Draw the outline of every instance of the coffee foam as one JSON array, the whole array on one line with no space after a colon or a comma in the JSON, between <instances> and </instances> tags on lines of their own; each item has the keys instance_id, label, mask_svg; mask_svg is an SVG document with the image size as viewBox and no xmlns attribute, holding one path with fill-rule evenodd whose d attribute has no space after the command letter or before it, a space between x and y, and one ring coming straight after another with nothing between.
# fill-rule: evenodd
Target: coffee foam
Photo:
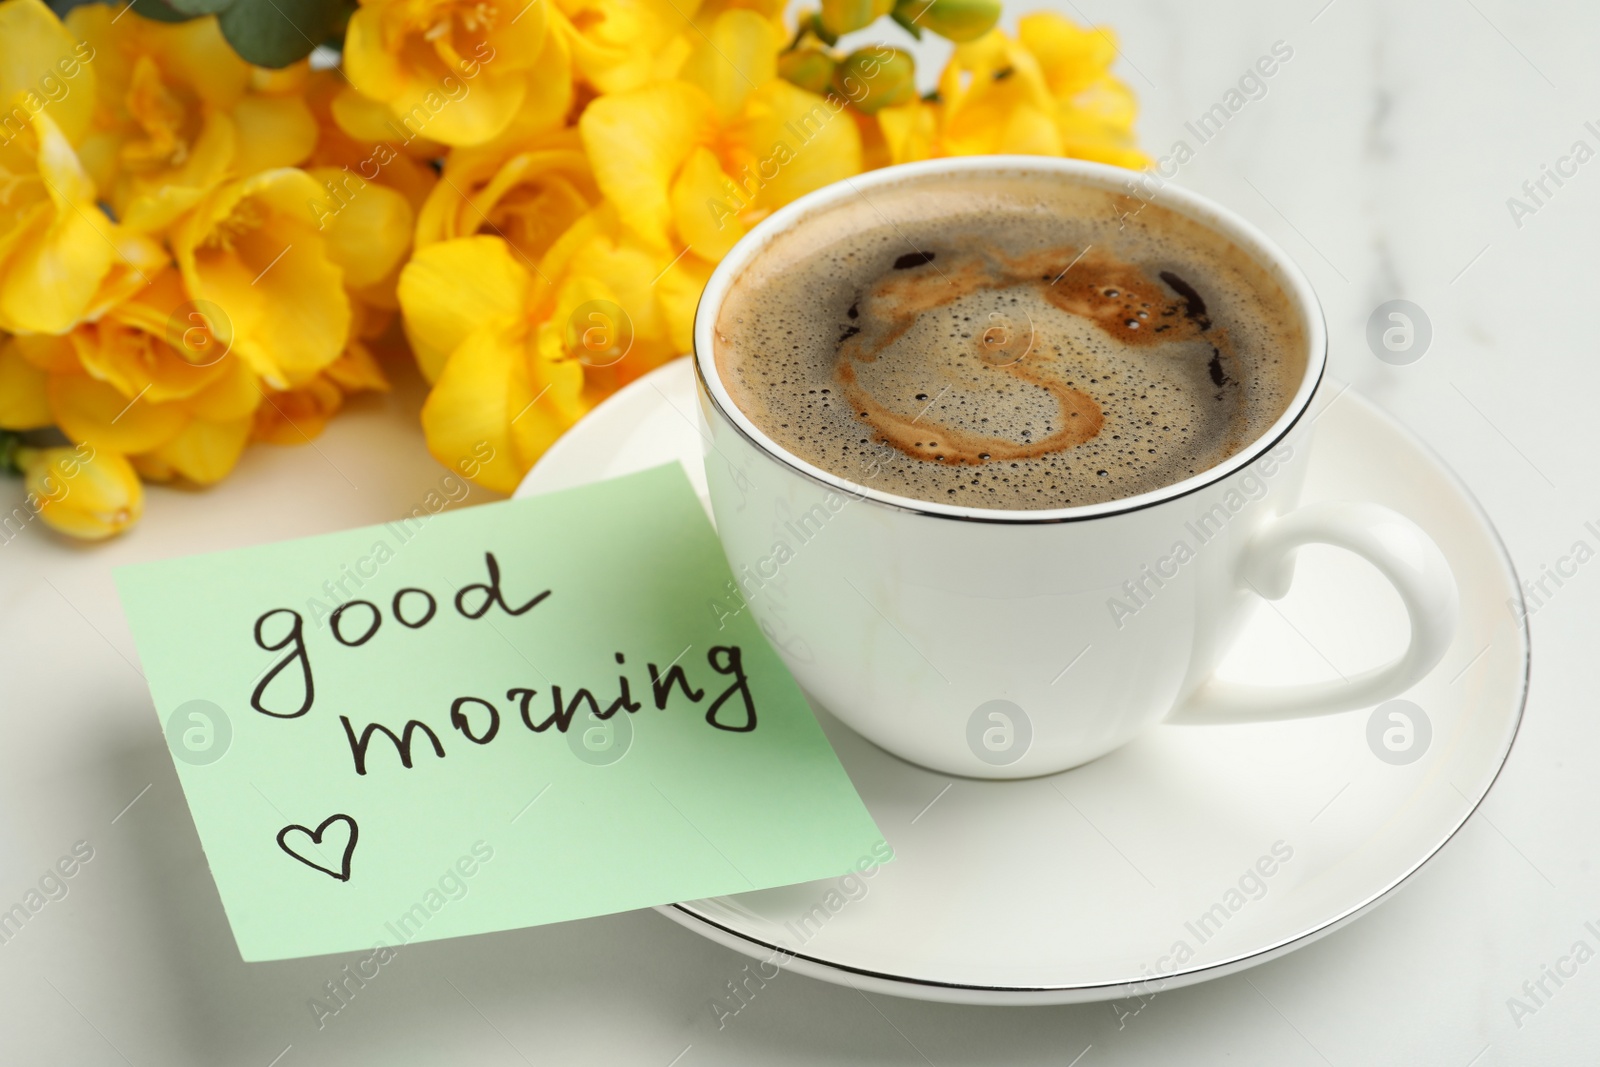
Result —
<instances>
[{"instance_id":1,"label":"coffee foam","mask_svg":"<svg viewBox=\"0 0 1600 1067\"><path fill-rule=\"evenodd\" d=\"M1305 370L1304 337L1288 297L1260 266L1221 236L1175 212L1054 177L1027 176L915 179L825 208L762 249L732 286L717 319L713 358L737 407L782 448L845 479L906 497L998 509L1054 508L1103 502L1158 489L1219 464L1260 436L1284 412Z\"/></svg>"}]
</instances>

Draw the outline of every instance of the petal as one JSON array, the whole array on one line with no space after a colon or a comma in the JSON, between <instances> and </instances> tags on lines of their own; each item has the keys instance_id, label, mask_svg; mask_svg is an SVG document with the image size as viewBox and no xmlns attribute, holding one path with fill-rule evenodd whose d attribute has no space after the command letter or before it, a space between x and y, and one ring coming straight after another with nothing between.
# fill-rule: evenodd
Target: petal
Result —
<instances>
[{"instance_id":1,"label":"petal","mask_svg":"<svg viewBox=\"0 0 1600 1067\"><path fill-rule=\"evenodd\" d=\"M1035 62L1027 53L1017 50L999 62L1016 61L1012 74L996 81L994 75L1007 68L980 67L973 72L969 90L956 89L956 96L946 98L943 143L951 154L961 155L1034 150L1022 146L1029 144L1039 145L1041 150L1059 154L1059 138L1055 136L1053 149L1048 147L1054 135L1045 136L1042 129L1041 116L1048 116L1056 110L1056 103L1045 90Z\"/></svg>"},{"instance_id":2,"label":"petal","mask_svg":"<svg viewBox=\"0 0 1600 1067\"><path fill-rule=\"evenodd\" d=\"M17 332L63 333L83 316L116 258L114 226L94 201L94 188L65 137L44 112L34 114L32 124L38 139L37 167L49 191L51 211L34 214L24 232L18 234L0 274L0 325Z\"/></svg>"},{"instance_id":3,"label":"petal","mask_svg":"<svg viewBox=\"0 0 1600 1067\"><path fill-rule=\"evenodd\" d=\"M413 221L412 207L399 192L384 186L353 179L355 187L342 197L329 197L324 203L332 202L330 213L320 217L329 258L344 271L346 283L355 289L375 284L393 271L410 246ZM308 173L327 189L340 190L343 186L336 184L352 178L347 172L329 167L312 169Z\"/></svg>"},{"instance_id":4,"label":"petal","mask_svg":"<svg viewBox=\"0 0 1600 1067\"><path fill-rule=\"evenodd\" d=\"M145 23L136 24L144 31L139 42L153 54L171 81L181 84L195 92L203 102L217 108L230 109L245 92L251 80L252 68L237 55L223 36L215 18L203 17L180 22L155 25Z\"/></svg>"},{"instance_id":5,"label":"petal","mask_svg":"<svg viewBox=\"0 0 1600 1067\"><path fill-rule=\"evenodd\" d=\"M24 357L13 340L8 340L0 346L0 429L20 431L42 428L50 425L52 421L46 390L47 374Z\"/></svg>"},{"instance_id":6,"label":"petal","mask_svg":"<svg viewBox=\"0 0 1600 1067\"><path fill-rule=\"evenodd\" d=\"M274 392L263 397L264 402L256 410L251 433L254 439L280 445L299 445L310 441L321 434L327 422L342 407L343 395L335 384L321 374L303 386L294 390Z\"/></svg>"},{"instance_id":7,"label":"petal","mask_svg":"<svg viewBox=\"0 0 1600 1067\"><path fill-rule=\"evenodd\" d=\"M425 378L438 380L447 358L475 329L484 324L502 322L521 315L528 302L531 279L527 269L514 259L505 242L495 237L471 237L441 242L417 250L400 274L399 299L404 316L405 329Z\"/></svg>"},{"instance_id":8,"label":"petal","mask_svg":"<svg viewBox=\"0 0 1600 1067\"><path fill-rule=\"evenodd\" d=\"M747 230L737 215L744 203L732 195L735 186L721 168L716 156L708 148L698 147L689 157L672 188L673 216L678 236L699 255L719 260Z\"/></svg>"},{"instance_id":9,"label":"petal","mask_svg":"<svg viewBox=\"0 0 1600 1067\"><path fill-rule=\"evenodd\" d=\"M249 87L252 91L277 96L304 94L312 74L309 59L303 59L284 68L274 69L253 66L250 71Z\"/></svg>"},{"instance_id":10,"label":"petal","mask_svg":"<svg viewBox=\"0 0 1600 1067\"><path fill-rule=\"evenodd\" d=\"M100 214L99 209L92 206L84 211L70 210L47 226L34 226L0 275L0 329L61 334L83 318L112 263L112 246L107 243L100 221L109 229L109 220L93 220L89 213Z\"/></svg>"},{"instance_id":11,"label":"petal","mask_svg":"<svg viewBox=\"0 0 1600 1067\"><path fill-rule=\"evenodd\" d=\"M547 320L540 326L537 353L531 373L535 385L568 381L560 373L575 368L582 370L582 392L564 392L553 384L545 399L563 427L615 389L682 351L671 337L673 323L665 300L689 273L682 266L694 257L653 250L619 227L614 215L597 211L583 227L573 227L585 237L575 242L561 269L561 279ZM531 461L548 445L549 440L523 442L523 455ZM598 326L602 332L594 346L589 343L590 332ZM598 347L599 360L586 358Z\"/></svg>"},{"instance_id":12,"label":"petal","mask_svg":"<svg viewBox=\"0 0 1600 1067\"><path fill-rule=\"evenodd\" d=\"M711 101L701 89L683 82L670 83L593 100L578 123L600 190L617 209L624 222L636 229L646 240L665 248L669 243L667 231L671 218L669 187L680 165L696 145L707 140L715 117Z\"/></svg>"},{"instance_id":13,"label":"petal","mask_svg":"<svg viewBox=\"0 0 1600 1067\"><path fill-rule=\"evenodd\" d=\"M1093 98L1095 102L1093 109L1064 104L1056 110L1055 121L1064 154L1138 170L1149 163L1148 157L1138 150L1131 126L1133 108L1131 96L1119 82L1101 87L1092 87L1079 94L1078 99Z\"/></svg>"},{"instance_id":14,"label":"petal","mask_svg":"<svg viewBox=\"0 0 1600 1067\"><path fill-rule=\"evenodd\" d=\"M618 210L610 201L602 201L574 222L553 242L539 263L541 278L558 278L565 275L573 258L600 236L614 237L621 229ZM552 295L548 287L541 287L537 292L542 304Z\"/></svg>"},{"instance_id":15,"label":"petal","mask_svg":"<svg viewBox=\"0 0 1600 1067\"><path fill-rule=\"evenodd\" d=\"M277 373L265 376L271 381L295 383L324 368L340 355L349 336L350 301L342 286L342 272L328 257L323 246L314 240L287 242L277 235L258 231L257 240L241 246L252 269L259 268L253 287L262 290L261 316L250 326L236 322L235 349L253 368L272 367ZM219 285L217 292L223 307L230 289ZM220 276L231 282L232 272Z\"/></svg>"},{"instance_id":16,"label":"petal","mask_svg":"<svg viewBox=\"0 0 1600 1067\"><path fill-rule=\"evenodd\" d=\"M144 288L170 264L167 253L157 240L135 232L126 227L113 226L108 236L113 245L116 258L84 314L84 320L94 321Z\"/></svg>"},{"instance_id":17,"label":"petal","mask_svg":"<svg viewBox=\"0 0 1600 1067\"><path fill-rule=\"evenodd\" d=\"M1150 165L1150 157L1138 149L1103 139L1076 140L1062 139L1061 154L1090 161L1100 162L1130 170L1141 170Z\"/></svg>"},{"instance_id":18,"label":"petal","mask_svg":"<svg viewBox=\"0 0 1600 1067\"><path fill-rule=\"evenodd\" d=\"M1065 101L1063 109L1130 135L1133 122L1137 115L1137 102L1131 90L1117 79L1107 76L1081 89Z\"/></svg>"},{"instance_id":19,"label":"petal","mask_svg":"<svg viewBox=\"0 0 1600 1067\"><path fill-rule=\"evenodd\" d=\"M673 356L693 351L693 324L700 297L715 265L715 261L692 255L683 257L663 274L656 285L666 325L666 343Z\"/></svg>"},{"instance_id":20,"label":"petal","mask_svg":"<svg viewBox=\"0 0 1600 1067\"><path fill-rule=\"evenodd\" d=\"M280 168L226 186L209 196L179 227L173 238L174 251L190 297L218 304L229 320L218 335L270 385L281 388L303 381L339 356L348 336L351 315L341 270L329 259L308 207L325 192L309 175L297 170Z\"/></svg>"},{"instance_id":21,"label":"petal","mask_svg":"<svg viewBox=\"0 0 1600 1067\"><path fill-rule=\"evenodd\" d=\"M545 36L543 48L527 73L527 89L521 111L515 118L514 126L523 131L558 129L564 124L572 106L574 96L570 52L563 37L553 32Z\"/></svg>"},{"instance_id":22,"label":"petal","mask_svg":"<svg viewBox=\"0 0 1600 1067\"><path fill-rule=\"evenodd\" d=\"M398 54L387 49L384 43L384 5L371 4L359 7L351 16L348 23L343 48L343 65L353 85L366 95L376 100L387 100L398 94L405 84L406 75Z\"/></svg>"},{"instance_id":23,"label":"petal","mask_svg":"<svg viewBox=\"0 0 1600 1067\"><path fill-rule=\"evenodd\" d=\"M353 321L352 336L364 341L375 342L383 338L395 321L394 312L398 310L398 305L375 305L363 299L352 303Z\"/></svg>"},{"instance_id":24,"label":"petal","mask_svg":"<svg viewBox=\"0 0 1600 1067\"><path fill-rule=\"evenodd\" d=\"M945 121L942 140L947 153L961 155L1008 151L1008 143L1047 145L1050 139L1039 136L1037 113L1021 124L1034 132L1028 136L1007 133L1014 113L1024 109L1049 114L1058 106L1034 55L996 30L975 41L958 46L941 76L939 87Z\"/></svg>"},{"instance_id":25,"label":"petal","mask_svg":"<svg viewBox=\"0 0 1600 1067\"><path fill-rule=\"evenodd\" d=\"M172 481L177 475L170 465L156 459L153 453L129 455L127 458L141 480L146 483L166 483Z\"/></svg>"},{"instance_id":26,"label":"petal","mask_svg":"<svg viewBox=\"0 0 1600 1067\"><path fill-rule=\"evenodd\" d=\"M209 485L218 481L234 468L250 435L251 421L248 417L225 422L214 422L202 419L193 419L176 435L151 452L150 459L200 485Z\"/></svg>"},{"instance_id":27,"label":"petal","mask_svg":"<svg viewBox=\"0 0 1600 1067\"><path fill-rule=\"evenodd\" d=\"M933 158L937 153L938 119L937 106L918 99L902 105L881 108L876 117L888 148L890 163L895 164Z\"/></svg>"},{"instance_id":28,"label":"petal","mask_svg":"<svg viewBox=\"0 0 1600 1067\"><path fill-rule=\"evenodd\" d=\"M1105 74L1116 57L1115 39L1108 30L1080 28L1068 19L1052 12L1035 12L1018 19L1018 40L1039 62L1054 93L1066 96Z\"/></svg>"},{"instance_id":29,"label":"petal","mask_svg":"<svg viewBox=\"0 0 1600 1067\"><path fill-rule=\"evenodd\" d=\"M389 101L394 114L410 134L419 135L450 145L470 145L486 142L505 129L523 106L529 82L525 72L484 66L479 77L470 83L461 81L441 65L435 70L419 72Z\"/></svg>"},{"instance_id":30,"label":"petal","mask_svg":"<svg viewBox=\"0 0 1600 1067\"><path fill-rule=\"evenodd\" d=\"M800 196L861 172L861 139L856 126L836 98L823 98L777 78L753 92L744 117L728 131L728 140L739 146L740 160L725 160L725 168L743 184L757 187L754 203L764 211L786 204Z\"/></svg>"},{"instance_id":31,"label":"petal","mask_svg":"<svg viewBox=\"0 0 1600 1067\"><path fill-rule=\"evenodd\" d=\"M77 373L80 369L77 356L68 338L64 336L40 335L22 335L9 338L6 343L7 347L34 366L49 373L56 374Z\"/></svg>"},{"instance_id":32,"label":"petal","mask_svg":"<svg viewBox=\"0 0 1600 1067\"><path fill-rule=\"evenodd\" d=\"M529 382L525 348L526 332L504 325L483 327L470 334L451 355L422 408L422 424L431 454L450 470L466 470L469 461L479 460L478 473L471 479L486 488L508 494L516 488L530 463L521 463L514 440L513 420L550 433L551 437L560 430L547 425L550 416L538 403ZM485 449L492 450L490 460L479 461Z\"/></svg>"},{"instance_id":33,"label":"petal","mask_svg":"<svg viewBox=\"0 0 1600 1067\"><path fill-rule=\"evenodd\" d=\"M1063 155L1063 146L1059 132L1050 114L1033 108L1019 108L1007 119L998 151L1005 153L1048 155Z\"/></svg>"},{"instance_id":34,"label":"petal","mask_svg":"<svg viewBox=\"0 0 1600 1067\"><path fill-rule=\"evenodd\" d=\"M175 340L182 347L182 331L194 323L178 313L187 300L179 271L164 266L150 274L144 286L109 309L106 318L164 340ZM193 353L195 363L210 362Z\"/></svg>"},{"instance_id":35,"label":"petal","mask_svg":"<svg viewBox=\"0 0 1600 1067\"><path fill-rule=\"evenodd\" d=\"M721 120L726 123L740 113L753 87L762 85L776 77L776 56L780 44L774 24L753 11L734 9L719 14L680 70L680 77L704 90L712 101Z\"/></svg>"},{"instance_id":36,"label":"petal","mask_svg":"<svg viewBox=\"0 0 1600 1067\"><path fill-rule=\"evenodd\" d=\"M444 171L445 179L433 189L418 216L416 239L418 246L488 230L505 239L528 261L536 262L569 226L601 199L576 129L535 133L529 137L452 151Z\"/></svg>"},{"instance_id":37,"label":"petal","mask_svg":"<svg viewBox=\"0 0 1600 1067\"><path fill-rule=\"evenodd\" d=\"M46 388L54 423L73 440L87 442L93 446L124 454L149 451L175 436L188 421L188 415L179 404L154 404L138 399L131 401L112 386L81 374L51 375Z\"/></svg>"},{"instance_id":38,"label":"petal","mask_svg":"<svg viewBox=\"0 0 1600 1067\"><path fill-rule=\"evenodd\" d=\"M194 206L220 183L229 171L235 156L238 134L231 117L221 112L207 115L183 165L175 170L159 171L148 177L130 180L118 186L114 199L118 216L127 227L146 233L154 233L165 228Z\"/></svg>"},{"instance_id":39,"label":"petal","mask_svg":"<svg viewBox=\"0 0 1600 1067\"><path fill-rule=\"evenodd\" d=\"M106 318L100 322L81 325L70 335L82 366L93 377L111 385L128 400L138 397L144 401L157 404L186 399L201 391L223 374L219 366L197 366L188 362L161 337L164 331L153 336L112 318Z\"/></svg>"},{"instance_id":40,"label":"petal","mask_svg":"<svg viewBox=\"0 0 1600 1067\"><path fill-rule=\"evenodd\" d=\"M504 22L497 21L484 44L474 49L473 54L486 66L497 61L527 69L535 62L549 36L547 4L542 2L532 3L525 0L504 6L505 13L516 12ZM473 61L465 56L457 58L456 67L467 77L474 68Z\"/></svg>"},{"instance_id":41,"label":"petal","mask_svg":"<svg viewBox=\"0 0 1600 1067\"><path fill-rule=\"evenodd\" d=\"M8 0L0 5L0 102L8 112L16 104L27 114L44 109L69 140L75 143L86 133L90 125L96 93L96 74L88 61L95 51L83 47L40 0Z\"/></svg>"},{"instance_id":42,"label":"petal","mask_svg":"<svg viewBox=\"0 0 1600 1067\"><path fill-rule=\"evenodd\" d=\"M589 371L566 351L564 345L550 346L550 338L563 331L566 319L541 324L527 349L529 361L528 375L535 399L513 416L511 424L512 438L518 467L525 473L561 434L577 422L600 398L587 395Z\"/></svg>"},{"instance_id":43,"label":"petal","mask_svg":"<svg viewBox=\"0 0 1600 1067\"><path fill-rule=\"evenodd\" d=\"M593 237L574 248L559 285L552 318L562 322L580 304L590 299L601 298L615 301L626 311L635 337L654 338L662 336L665 330L654 285L675 254L651 249L614 225L597 227ZM577 295L578 289L595 282L603 282L604 289L589 296Z\"/></svg>"},{"instance_id":44,"label":"petal","mask_svg":"<svg viewBox=\"0 0 1600 1067\"><path fill-rule=\"evenodd\" d=\"M325 370L324 375L347 393L362 391L389 391L390 385L375 357L367 345L359 341L352 341L343 355Z\"/></svg>"},{"instance_id":45,"label":"petal","mask_svg":"<svg viewBox=\"0 0 1600 1067\"><path fill-rule=\"evenodd\" d=\"M350 86L346 86L334 94L329 104L330 115L338 129L357 141L375 143L395 136L394 113L379 100L370 97ZM348 67L350 53L349 38L347 36L346 53ZM360 13L351 20L352 33Z\"/></svg>"},{"instance_id":46,"label":"petal","mask_svg":"<svg viewBox=\"0 0 1600 1067\"><path fill-rule=\"evenodd\" d=\"M206 346L212 338L206 318L190 304L177 271L168 269L157 273L148 285L96 322L82 324L69 335L79 363L91 376L111 384L128 399L138 396L152 404L184 399L199 393L225 373L225 369Z\"/></svg>"},{"instance_id":47,"label":"petal","mask_svg":"<svg viewBox=\"0 0 1600 1067\"><path fill-rule=\"evenodd\" d=\"M224 422L246 417L254 412L263 400L263 393L254 375L242 360L225 356L220 364L224 372L214 381L187 401L186 406L194 416L216 422Z\"/></svg>"},{"instance_id":48,"label":"petal","mask_svg":"<svg viewBox=\"0 0 1600 1067\"><path fill-rule=\"evenodd\" d=\"M317 141L317 124L304 100L297 97L279 97L248 95L241 99L231 111L239 136L233 171L239 174L251 174L274 168L298 165L309 157Z\"/></svg>"},{"instance_id":49,"label":"petal","mask_svg":"<svg viewBox=\"0 0 1600 1067\"><path fill-rule=\"evenodd\" d=\"M559 0L552 10L553 29L563 35L571 49L574 63L585 80L602 93L626 92L670 76L681 65L690 48L687 40L700 0Z\"/></svg>"}]
</instances>

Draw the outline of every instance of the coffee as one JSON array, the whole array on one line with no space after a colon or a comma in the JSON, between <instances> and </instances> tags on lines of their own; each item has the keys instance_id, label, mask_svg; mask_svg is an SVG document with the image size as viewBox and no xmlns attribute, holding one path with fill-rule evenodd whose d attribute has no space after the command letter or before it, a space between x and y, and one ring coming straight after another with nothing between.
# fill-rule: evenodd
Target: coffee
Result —
<instances>
[{"instance_id":1,"label":"coffee","mask_svg":"<svg viewBox=\"0 0 1600 1067\"><path fill-rule=\"evenodd\" d=\"M998 509L1046 509L1099 503L1159 489L1216 466L1261 436L1285 411L1305 371L1305 340L1291 301L1265 270L1218 233L1166 208L1052 176L944 176L878 188L827 207L768 243L735 280L716 320L714 355L720 375L739 410L784 450L852 482L922 500Z\"/></svg>"}]
</instances>

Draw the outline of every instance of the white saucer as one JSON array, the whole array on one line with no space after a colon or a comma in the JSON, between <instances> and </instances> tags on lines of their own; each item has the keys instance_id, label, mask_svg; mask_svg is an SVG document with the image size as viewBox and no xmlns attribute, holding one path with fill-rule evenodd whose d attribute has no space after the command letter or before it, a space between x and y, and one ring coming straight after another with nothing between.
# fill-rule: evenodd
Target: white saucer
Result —
<instances>
[{"instance_id":1,"label":"white saucer","mask_svg":"<svg viewBox=\"0 0 1600 1067\"><path fill-rule=\"evenodd\" d=\"M819 882L663 907L662 914L720 943L795 971L870 991L960 1003L1063 1003L1143 996L1240 970L1306 945L1375 906L1439 851L1483 799L1508 754L1523 709L1529 654L1527 630L1510 609L1521 599L1510 562L1484 513L1447 468L1387 415L1335 382L1318 419L1306 499L1365 498L1406 513L1437 539L1461 584L1463 615L1455 644L1435 672L1407 694L1432 730L1413 729L1409 763L1398 763L1381 736L1404 748L1404 724L1361 711L1310 720L1237 726L1161 727L1096 762L1050 778L1003 782L955 779L910 765L874 747L819 709L819 719L897 858L865 878ZM1375 665L1404 643L1407 625L1397 597L1369 567L1333 549L1303 549L1293 591L1284 601L1258 610L1223 672L1274 683L1328 677ZM661 368L607 400L552 447L517 490L518 497L572 486L680 459L704 497L692 369L684 358Z\"/></svg>"}]
</instances>

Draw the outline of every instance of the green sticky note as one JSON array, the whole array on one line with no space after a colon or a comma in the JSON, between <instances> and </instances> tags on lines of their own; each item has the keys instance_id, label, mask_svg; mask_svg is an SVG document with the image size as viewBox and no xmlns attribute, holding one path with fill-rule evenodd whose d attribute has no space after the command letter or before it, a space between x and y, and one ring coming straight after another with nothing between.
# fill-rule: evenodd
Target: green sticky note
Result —
<instances>
[{"instance_id":1,"label":"green sticky note","mask_svg":"<svg viewBox=\"0 0 1600 1067\"><path fill-rule=\"evenodd\" d=\"M889 851L792 679L737 599L716 536L677 465L562 492L279 544L121 568L115 575L178 774L242 956L251 961L360 950L507 929L837 876L861 862L888 859Z\"/></svg>"}]
</instances>

